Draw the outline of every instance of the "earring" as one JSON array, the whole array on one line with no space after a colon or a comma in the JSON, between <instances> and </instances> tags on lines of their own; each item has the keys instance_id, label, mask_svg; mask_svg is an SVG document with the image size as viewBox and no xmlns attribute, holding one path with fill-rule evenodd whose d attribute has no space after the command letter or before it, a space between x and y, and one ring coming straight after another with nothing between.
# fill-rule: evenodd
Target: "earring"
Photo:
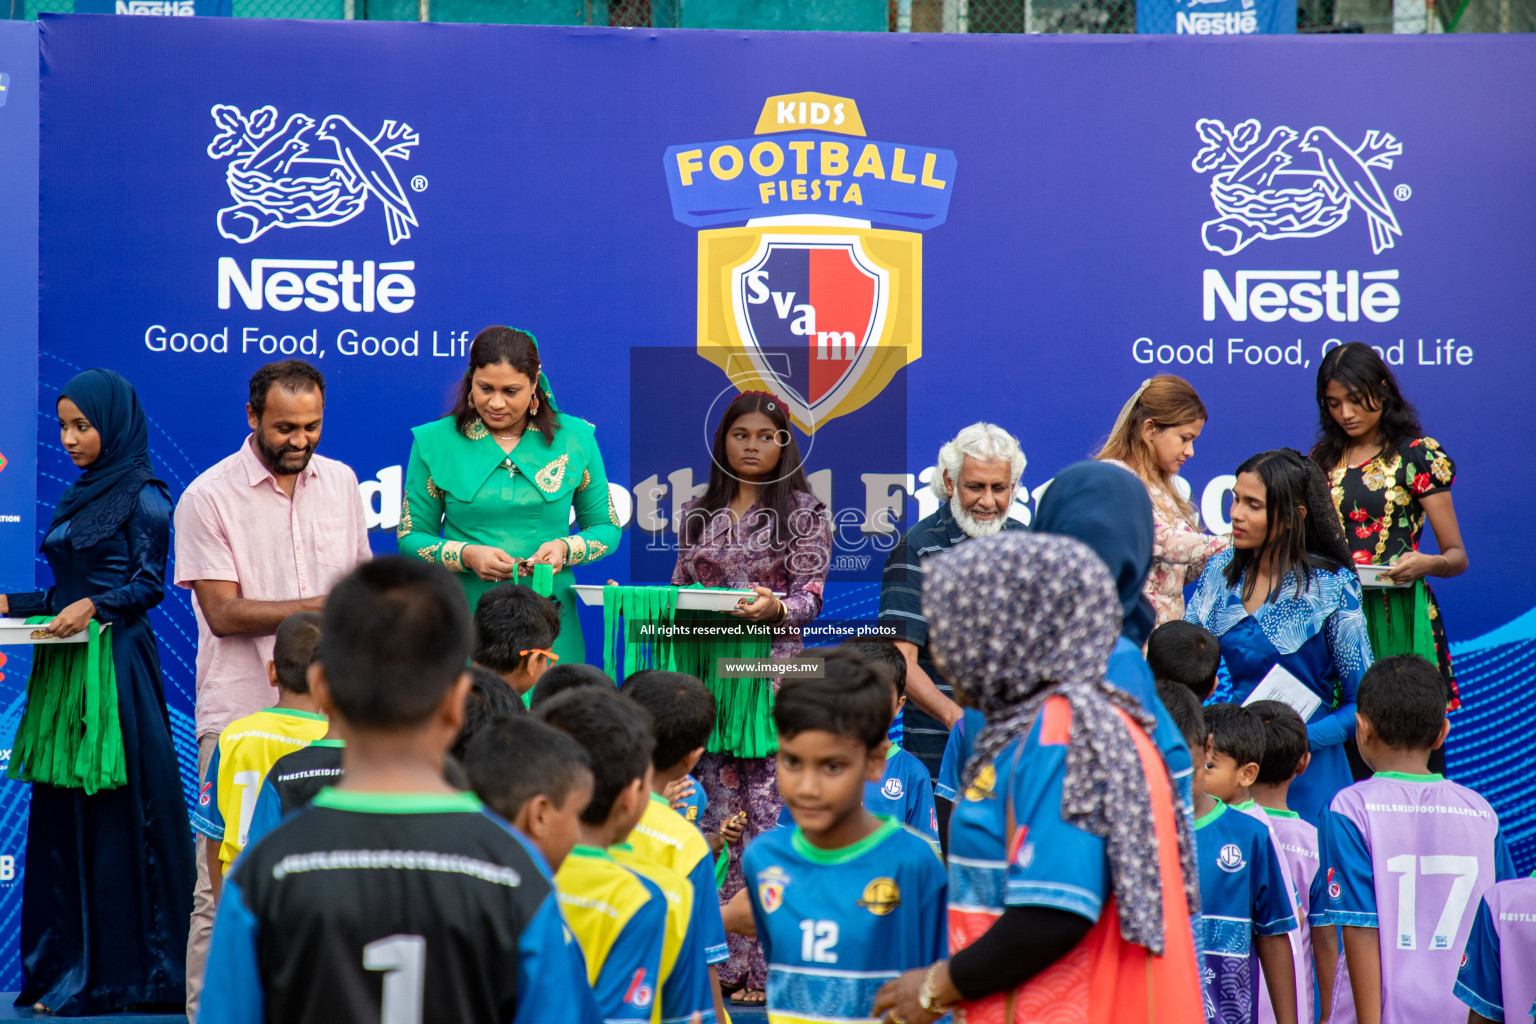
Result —
<instances>
[{"instance_id":1,"label":"earring","mask_svg":"<svg viewBox=\"0 0 1536 1024\"><path fill-rule=\"evenodd\" d=\"M537 415L539 408L539 403L536 397L530 405L529 416Z\"/></svg>"}]
</instances>

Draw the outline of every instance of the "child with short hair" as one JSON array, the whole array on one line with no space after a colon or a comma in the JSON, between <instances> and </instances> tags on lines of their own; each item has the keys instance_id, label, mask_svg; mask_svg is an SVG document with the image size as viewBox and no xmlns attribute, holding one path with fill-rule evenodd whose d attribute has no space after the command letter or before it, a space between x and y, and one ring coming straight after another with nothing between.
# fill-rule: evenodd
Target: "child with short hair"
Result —
<instances>
[{"instance_id":1,"label":"child with short hair","mask_svg":"<svg viewBox=\"0 0 1536 1024\"><path fill-rule=\"evenodd\" d=\"M619 861L614 848L624 845L650 805L654 735L649 714L634 701L602 686L579 686L543 702L535 717L569 734L587 753L594 777L593 796L578 819L578 840L554 877L567 922L580 943L599 1008L607 1024L648 1024L654 1020L685 1020L696 1011L709 1024L716 1014L702 949L688 925L693 903L692 885L685 878L661 868L642 871L633 860Z\"/></svg>"},{"instance_id":2,"label":"child with short hair","mask_svg":"<svg viewBox=\"0 0 1536 1024\"><path fill-rule=\"evenodd\" d=\"M1147 663L1155 678L1168 680L1187 687L1202 702L1209 699L1216 688L1221 661L1220 641L1208 630L1194 622L1173 620L1156 627L1149 636L1146 651Z\"/></svg>"},{"instance_id":3,"label":"child with short hair","mask_svg":"<svg viewBox=\"0 0 1536 1024\"><path fill-rule=\"evenodd\" d=\"M1336 934L1331 926L1313 930L1308 923L1312 889L1318 873L1319 855L1317 828L1289 809L1286 798L1292 780L1303 774L1310 760L1308 736L1304 722L1294 708L1282 702L1263 700L1245 706L1264 726L1264 753L1260 760L1258 775L1249 789L1257 813L1264 814L1295 900L1300 928L1292 934L1298 992L1298 1013L1303 1023L1316 1019L1327 1020L1331 1012L1331 985L1318 988L1317 978L1332 979L1337 958ZM1314 1016L1314 991L1319 992L1321 1013ZM1261 995L1261 1013L1271 1012Z\"/></svg>"},{"instance_id":4,"label":"child with short hair","mask_svg":"<svg viewBox=\"0 0 1536 1024\"><path fill-rule=\"evenodd\" d=\"M476 734L468 745L462 763L477 796L532 843L553 873L559 869L577 841L580 815L592 797L594 778L588 753L568 734L526 715L498 720Z\"/></svg>"},{"instance_id":5,"label":"child with short hair","mask_svg":"<svg viewBox=\"0 0 1536 1024\"><path fill-rule=\"evenodd\" d=\"M536 593L529 587L513 582L505 582L486 591L478 600L474 616L476 639L473 661L495 673L520 696L529 693L545 670L559 659L551 650L560 633L560 607L557 602Z\"/></svg>"},{"instance_id":6,"label":"child with short hair","mask_svg":"<svg viewBox=\"0 0 1536 1024\"><path fill-rule=\"evenodd\" d=\"M268 678L279 697L274 705L231 722L222 732L209 764L192 817L193 828L213 840L206 845L209 875L215 901L219 899L222 878L246 844L261 787L270 767L283 755L306 747L326 734L329 726L311 694L308 675L321 634L321 616L310 611L289 616L279 624L274 641L273 658L267 665Z\"/></svg>"},{"instance_id":7,"label":"child with short hair","mask_svg":"<svg viewBox=\"0 0 1536 1024\"><path fill-rule=\"evenodd\" d=\"M645 670L630 674L620 691L650 713L656 737L650 798L642 817L627 840L639 857L677 873L690 881L694 900L691 917L706 964L711 992L719 993L715 965L729 958L716 885L715 862L709 845L697 828L672 808L664 795L667 785L687 777L699 759L715 726L716 701L706 686L695 677L681 672ZM724 1013L723 1005L715 1006L717 1016Z\"/></svg>"},{"instance_id":8,"label":"child with short hair","mask_svg":"<svg viewBox=\"0 0 1536 1024\"><path fill-rule=\"evenodd\" d=\"M840 645L855 651L870 665L885 668L896 682L904 702L907 676L907 661L901 650L896 647L895 638L866 634L857 635ZM888 738L892 744L900 746L904 738L904 717L898 713L888 732Z\"/></svg>"},{"instance_id":9,"label":"child with short hair","mask_svg":"<svg viewBox=\"0 0 1536 1024\"><path fill-rule=\"evenodd\" d=\"M890 682L853 651L841 648L826 653L823 679L784 679L772 709L779 739L776 767L778 789L796 825L764 833L748 846L742 860L754 927L768 963L767 1008L770 1019L868 1019L877 990L906 970L929 965L945 955L945 870L926 838L893 818L873 815L864 805L866 785L882 779L891 708Z\"/></svg>"},{"instance_id":10,"label":"child with short hair","mask_svg":"<svg viewBox=\"0 0 1536 1024\"><path fill-rule=\"evenodd\" d=\"M1498 882L1484 893L1469 936L1454 989L1455 994L1469 1009L1467 1024L1521 1020L1528 1006L1536 1018L1536 876Z\"/></svg>"},{"instance_id":11,"label":"child with short hair","mask_svg":"<svg viewBox=\"0 0 1536 1024\"><path fill-rule=\"evenodd\" d=\"M526 715L527 709L513 688L507 685L503 678L488 668L473 664L468 670L471 678L471 689L465 700L464 724L450 751L451 756L461 762L469 744L477 734L492 725L510 718Z\"/></svg>"},{"instance_id":12,"label":"child with short hair","mask_svg":"<svg viewBox=\"0 0 1536 1024\"><path fill-rule=\"evenodd\" d=\"M1261 974L1275 1020L1285 1024L1298 1023L1295 958L1289 934L1299 927L1287 879L1267 824L1225 803L1207 783L1214 778L1226 795L1242 803L1263 755L1263 727L1254 714L1236 705L1214 705L1204 708L1202 730L1209 734L1196 750L1194 778L1196 853L1202 905L1205 1007L1208 1024L1254 1024L1260 1019L1259 979ZM1218 742L1226 746L1225 752L1217 752Z\"/></svg>"},{"instance_id":13,"label":"child with short hair","mask_svg":"<svg viewBox=\"0 0 1536 1024\"><path fill-rule=\"evenodd\" d=\"M337 1021L415 1019L427 1024L498 1022L557 1024L593 1018L580 1012L585 984L565 950L565 929L552 888L523 844L471 794L453 792L443 780L444 754L460 728L471 639L469 611L460 582L442 568L395 556L365 562L334 587L325 605L318 663L309 676L316 703L344 726L348 739L343 780L245 852L229 875L214 931L200 1018L201 1024L333 1024Z\"/></svg>"},{"instance_id":14,"label":"child with short hair","mask_svg":"<svg viewBox=\"0 0 1536 1024\"><path fill-rule=\"evenodd\" d=\"M613 692L616 688L615 681L599 668L588 664L577 663L553 666L545 671L528 695L528 709L536 710L556 696L568 690L589 686Z\"/></svg>"},{"instance_id":15,"label":"child with short hair","mask_svg":"<svg viewBox=\"0 0 1536 1024\"><path fill-rule=\"evenodd\" d=\"M923 835L937 848L939 844L939 831L932 777L919 759L893 740L886 753L885 771L880 781L866 786L865 807L873 814L890 816ZM868 665L885 675L892 687L892 731L902 722L902 715L906 702L906 661L893 644L874 640L855 640L843 647L860 655Z\"/></svg>"},{"instance_id":16,"label":"child with short hair","mask_svg":"<svg viewBox=\"0 0 1536 1024\"><path fill-rule=\"evenodd\" d=\"M1249 709L1233 703L1217 703L1204 707L1204 718L1212 740L1212 753L1207 763L1205 788L1208 794L1225 804L1240 810L1248 809L1251 802L1250 788L1258 776L1265 748L1265 731L1262 721Z\"/></svg>"},{"instance_id":17,"label":"child with short hair","mask_svg":"<svg viewBox=\"0 0 1536 1024\"><path fill-rule=\"evenodd\" d=\"M1378 660L1358 684L1356 740L1362 759L1376 774L1337 793L1323 816L1320 832L1326 899L1312 908L1313 923L1343 925L1343 950L1358 1024L1410 1024L1461 1019L1464 1010L1454 991L1461 954L1471 930L1476 900L1496 881L1515 876L1495 811L1479 794L1428 771L1430 754L1441 746L1449 730L1443 678L1435 665L1412 654Z\"/></svg>"},{"instance_id":18,"label":"child with short hair","mask_svg":"<svg viewBox=\"0 0 1536 1024\"><path fill-rule=\"evenodd\" d=\"M921 760L892 741L886 751L884 772L880 780L866 785L864 805L872 814L889 816L925 836L935 848L939 849L939 831L934 799L934 784ZM905 704L905 661L892 645L863 641L828 650L849 650L858 654L891 685L892 720L899 723ZM895 652L894 662L884 659L877 661L864 656L864 649L870 645L885 648ZM787 804L780 813L780 825L793 826L793 819Z\"/></svg>"}]
</instances>

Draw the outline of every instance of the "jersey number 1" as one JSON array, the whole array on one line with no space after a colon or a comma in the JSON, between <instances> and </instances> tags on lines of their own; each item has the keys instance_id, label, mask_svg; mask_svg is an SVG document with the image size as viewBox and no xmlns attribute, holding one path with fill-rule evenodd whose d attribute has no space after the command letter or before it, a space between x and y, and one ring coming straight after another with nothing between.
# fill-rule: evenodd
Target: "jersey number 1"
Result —
<instances>
[{"instance_id":1,"label":"jersey number 1","mask_svg":"<svg viewBox=\"0 0 1536 1024\"><path fill-rule=\"evenodd\" d=\"M1477 858L1472 856L1448 855L1429 855L1417 857L1411 853L1389 858L1386 864L1389 871L1400 876L1398 886L1398 931L1396 949L1417 950L1416 905L1417 874L1432 875L1455 875L1446 903L1437 922L1429 948L1433 950L1443 950L1451 948L1473 891L1479 871Z\"/></svg>"},{"instance_id":2,"label":"jersey number 1","mask_svg":"<svg viewBox=\"0 0 1536 1024\"><path fill-rule=\"evenodd\" d=\"M363 966L367 971L385 971L383 982L381 1024L419 1024L423 1019L425 940L422 936L397 934L370 943L363 949Z\"/></svg>"}]
</instances>

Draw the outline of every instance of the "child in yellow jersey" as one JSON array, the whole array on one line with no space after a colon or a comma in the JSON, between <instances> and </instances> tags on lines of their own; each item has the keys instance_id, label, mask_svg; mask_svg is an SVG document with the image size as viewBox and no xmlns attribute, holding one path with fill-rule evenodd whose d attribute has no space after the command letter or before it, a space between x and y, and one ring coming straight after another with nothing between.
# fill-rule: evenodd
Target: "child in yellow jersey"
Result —
<instances>
[{"instance_id":1,"label":"child in yellow jersey","mask_svg":"<svg viewBox=\"0 0 1536 1024\"><path fill-rule=\"evenodd\" d=\"M582 686L539 704L535 717L569 734L588 753L593 773L592 797L578 820L577 843L555 874L555 886L565 920L580 944L586 960L588 978L605 1024L652 1024L654 1007L664 986L662 968L668 921L668 899L660 886L619 862L609 850L625 841L647 808L652 770L650 760L654 742L648 715L633 702L609 689ZM708 1013L702 1024L714 1024L713 1008L707 1002ZM686 1020L695 1007L681 1015Z\"/></svg>"},{"instance_id":2,"label":"child in yellow jersey","mask_svg":"<svg viewBox=\"0 0 1536 1024\"><path fill-rule=\"evenodd\" d=\"M268 676L279 697L275 705L231 722L221 734L204 779L192 818L192 827L212 840L207 846L209 875L217 901L223 876L244 847L257 798L268 771L277 759L325 736L329 725L310 695L307 675L319 641L321 616L315 613L297 613L283 620L276 631L273 660L268 663Z\"/></svg>"},{"instance_id":3,"label":"child in yellow jersey","mask_svg":"<svg viewBox=\"0 0 1536 1024\"><path fill-rule=\"evenodd\" d=\"M715 866L710 846L698 829L671 807L663 793L672 782L686 777L701 756L715 721L716 705L712 694L696 677L678 672L646 670L630 674L620 690L651 714L656 740L652 761L654 769L650 802L628 841L638 857L686 877L694 891L691 919L705 963L716 1017L725 1018L714 965L729 958L715 879Z\"/></svg>"}]
</instances>

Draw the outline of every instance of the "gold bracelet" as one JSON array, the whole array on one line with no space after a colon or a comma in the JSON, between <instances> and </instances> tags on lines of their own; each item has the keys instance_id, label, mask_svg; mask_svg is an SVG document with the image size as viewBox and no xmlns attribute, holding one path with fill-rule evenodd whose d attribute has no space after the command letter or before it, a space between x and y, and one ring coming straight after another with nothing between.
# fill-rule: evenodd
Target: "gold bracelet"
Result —
<instances>
[{"instance_id":1,"label":"gold bracelet","mask_svg":"<svg viewBox=\"0 0 1536 1024\"><path fill-rule=\"evenodd\" d=\"M948 960L942 960L931 965L926 974L925 979L919 991L918 998L919 1004L925 1012L936 1015L942 1015L951 1012L952 1006L941 1004L937 997L935 978L940 967L946 965Z\"/></svg>"}]
</instances>

